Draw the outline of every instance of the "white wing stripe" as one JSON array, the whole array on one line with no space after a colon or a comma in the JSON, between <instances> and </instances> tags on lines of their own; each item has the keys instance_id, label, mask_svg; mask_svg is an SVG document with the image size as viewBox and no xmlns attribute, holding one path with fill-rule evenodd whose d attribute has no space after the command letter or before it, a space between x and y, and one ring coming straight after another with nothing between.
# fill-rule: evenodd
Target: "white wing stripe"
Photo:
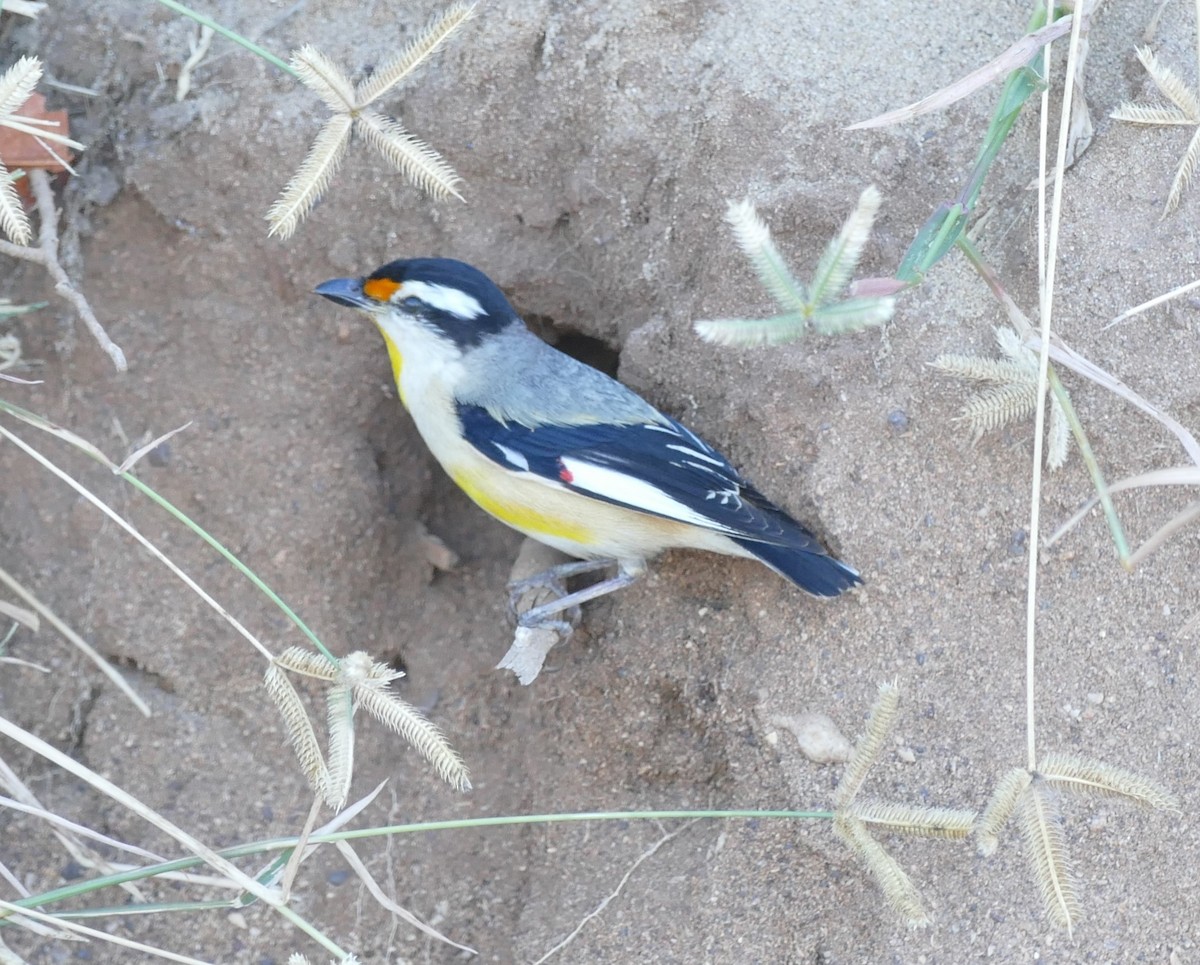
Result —
<instances>
[{"instance_id":1,"label":"white wing stripe","mask_svg":"<svg viewBox=\"0 0 1200 965\"><path fill-rule=\"evenodd\" d=\"M521 453L499 443L493 443L509 464L517 467L522 470L529 471L529 464L527 458Z\"/></svg>"},{"instance_id":2,"label":"white wing stripe","mask_svg":"<svg viewBox=\"0 0 1200 965\"><path fill-rule=\"evenodd\" d=\"M567 457L562 457L561 464L571 475L570 486L633 508L710 529L731 533L735 530L719 525L646 481L638 479L620 471L599 466Z\"/></svg>"},{"instance_id":3,"label":"white wing stripe","mask_svg":"<svg viewBox=\"0 0 1200 965\"><path fill-rule=\"evenodd\" d=\"M725 464L722 460L713 458L703 453L682 445L667 444L666 448L683 454L689 456L703 460L709 464L723 468Z\"/></svg>"}]
</instances>

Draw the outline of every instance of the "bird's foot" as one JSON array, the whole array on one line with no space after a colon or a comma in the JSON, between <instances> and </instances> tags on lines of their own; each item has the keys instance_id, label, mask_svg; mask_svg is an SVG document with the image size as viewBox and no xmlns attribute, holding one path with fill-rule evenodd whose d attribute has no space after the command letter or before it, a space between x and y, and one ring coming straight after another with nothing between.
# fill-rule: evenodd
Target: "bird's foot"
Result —
<instances>
[{"instance_id":1,"label":"bird's foot","mask_svg":"<svg viewBox=\"0 0 1200 965\"><path fill-rule=\"evenodd\" d=\"M565 640L582 619L579 605L573 601L565 583L568 578L606 568L613 563L608 560L592 561L577 561L560 564L526 578L510 582L508 586L509 593L508 608L510 619L522 627L554 629L559 631ZM564 601L564 605L560 607L554 605ZM550 619L557 614L559 619Z\"/></svg>"}]
</instances>

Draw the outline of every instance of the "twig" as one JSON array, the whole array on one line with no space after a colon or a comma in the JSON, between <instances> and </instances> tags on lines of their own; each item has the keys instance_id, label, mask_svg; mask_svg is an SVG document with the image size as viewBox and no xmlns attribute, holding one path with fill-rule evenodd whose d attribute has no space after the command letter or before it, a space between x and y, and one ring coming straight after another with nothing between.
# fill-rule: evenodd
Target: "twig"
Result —
<instances>
[{"instance_id":1,"label":"twig","mask_svg":"<svg viewBox=\"0 0 1200 965\"><path fill-rule=\"evenodd\" d=\"M0 425L0 439L7 439L48 470L65 482L128 533L173 573L262 654L269 660L273 658L272 654L254 635L203 589L176 564L144 536L128 521L71 476L38 451ZM127 476L129 480L137 477Z\"/></svg>"},{"instance_id":2,"label":"twig","mask_svg":"<svg viewBox=\"0 0 1200 965\"><path fill-rule=\"evenodd\" d=\"M909 121L921 115L944 109L965 98L1002 76L1028 65L1042 48L1070 31L1073 23L1073 15L1068 15L1022 37L997 57L952 84L933 93L912 104L845 127L849 131L879 128Z\"/></svg>"},{"instance_id":3,"label":"twig","mask_svg":"<svg viewBox=\"0 0 1200 965\"><path fill-rule=\"evenodd\" d=\"M97 651L5 570L0 566L0 582L38 613L43 619L89 659L101 672L107 676L144 716L151 717L151 710L149 706L111 664Z\"/></svg>"},{"instance_id":4,"label":"twig","mask_svg":"<svg viewBox=\"0 0 1200 965\"><path fill-rule=\"evenodd\" d=\"M655 854L663 846L695 823L693 819L674 831L667 833L638 857L626 872L613 891L601 901L597 907L583 917L570 934L539 958L533 965L541 965L573 941L590 920L600 915L609 904L618 897L624 887L640 865Z\"/></svg>"},{"instance_id":5,"label":"twig","mask_svg":"<svg viewBox=\"0 0 1200 965\"><path fill-rule=\"evenodd\" d=\"M0 239L0 254L41 265L55 282L55 292L70 303L100 346L109 355L119 373L127 371L127 362L123 351L109 337L84 296L73 284L58 259L57 213L49 177L43 169L32 169L27 173L36 201L39 219L39 243L37 247L18 245Z\"/></svg>"},{"instance_id":6,"label":"twig","mask_svg":"<svg viewBox=\"0 0 1200 965\"><path fill-rule=\"evenodd\" d=\"M1039 538L1042 468L1042 452L1045 424L1047 387L1049 379L1049 341L1051 328L1065 164L1071 107L1075 84L1075 68L1081 36L1082 18L1073 18L1068 54L1055 165L1055 174L1045 257L1045 270L1041 288L1039 366L1032 474L1026 612L1026 693L1028 770L1036 768L1035 687L1037 573L1039 558ZM1042 111L1047 114L1049 106L1048 93L1043 93ZM1040 176L1045 177L1045 156L1043 152Z\"/></svg>"},{"instance_id":7,"label":"twig","mask_svg":"<svg viewBox=\"0 0 1200 965\"><path fill-rule=\"evenodd\" d=\"M3 5L4 11L29 18L34 19L45 9L46 5L44 2L36 2L36 0L8 0Z\"/></svg>"},{"instance_id":8,"label":"twig","mask_svg":"<svg viewBox=\"0 0 1200 965\"><path fill-rule=\"evenodd\" d=\"M200 25L197 38L190 42L190 55L181 68L177 79L176 102L182 101L187 95L191 88L191 77L193 70L199 66L209 51L214 33L213 28L207 25Z\"/></svg>"},{"instance_id":9,"label":"twig","mask_svg":"<svg viewBox=\"0 0 1200 965\"><path fill-rule=\"evenodd\" d=\"M1184 284L1142 303L1119 314L1103 327L1105 330L1125 320L1151 308L1180 296L1200 286L1200 278L1189 283Z\"/></svg>"}]
</instances>

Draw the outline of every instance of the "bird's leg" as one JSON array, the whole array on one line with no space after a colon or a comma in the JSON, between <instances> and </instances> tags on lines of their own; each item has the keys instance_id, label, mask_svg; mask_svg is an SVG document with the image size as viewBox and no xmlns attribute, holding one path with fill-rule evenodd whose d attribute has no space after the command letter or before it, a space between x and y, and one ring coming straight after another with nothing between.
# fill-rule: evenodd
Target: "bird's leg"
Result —
<instances>
[{"instance_id":1,"label":"bird's leg","mask_svg":"<svg viewBox=\"0 0 1200 965\"><path fill-rule=\"evenodd\" d=\"M524 579L514 580L508 584L510 612L515 616L517 612L517 605L528 591L542 589L549 590L561 599L568 595L564 581L571 577L597 571L616 564L617 560L609 559L574 561L558 564Z\"/></svg>"},{"instance_id":2,"label":"bird's leg","mask_svg":"<svg viewBox=\"0 0 1200 965\"><path fill-rule=\"evenodd\" d=\"M529 585L547 586L563 593L559 598L525 612L518 617L519 626L528 628L547 627L558 629L564 626L569 634L570 625L560 619L551 619L567 610L576 609L584 603L626 587L633 583L643 571L642 567L610 559L603 559L562 564L510 587L521 586L521 592L527 590ZM567 577L600 570L615 563L619 566L615 576L572 593L566 593L561 581Z\"/></svg>"}]
</instances>

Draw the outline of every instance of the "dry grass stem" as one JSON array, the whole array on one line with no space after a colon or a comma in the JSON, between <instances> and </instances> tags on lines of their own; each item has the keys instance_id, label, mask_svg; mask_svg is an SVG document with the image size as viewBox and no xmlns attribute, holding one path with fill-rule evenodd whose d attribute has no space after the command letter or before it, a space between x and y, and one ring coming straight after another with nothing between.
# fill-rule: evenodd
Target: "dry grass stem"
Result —
<instances>
[{"instance_id":1,"label":"dry grass stem","mask_svg":"<svg viewBox=\"0 0 1200 965\"><path fill-rule=\"evenodd\" d=\"M275 661L268 665L264 680L264 685L269 696L279 711L284 722L288 742L292 747L303 772L314 792L324 799L327 780L325 765L318 738L298 692L287 676Z\"/></svg>"},{"instance_id":2,"label":"dry grass stem","mask_svg":"<svg viewBox=\"0 0 1200 965\"><path fill-rule=\"evenodd\" d=\"M1178 812L1181 808L1179 799L1163 786L1134 772L1109 765L1092 759L1058 753L1049 753L1040 760L1038 770L1039 774L1046 783L1058 790L1069 793L1120 798L1144 807Z\"/></svg>"},{"instance_id":3,"label":"dry grass stem","mask_svg":"<svg viewBox=\"0 0 1200 965\"><path fill-rule=\"evenodd\" d=\"M586 914L569 934L535 961L531 965L542 965L573 942L583 930L588 923L600 915L621 893L625 886L640 866L652 857L664 846L695 823L693 820L670 832L666 833L645 851L632 863L614 889L593 909Z\"/></svg>"},{"instance_id":4,"label":"dry grass stem","mask_svg":"<svg viewBox=\"0 0 1200 965\"><path fill-rule=\"evenodd\" d=\"M1052 791L1035 781L1021 797L1018 812L1019 823L1026 846L1027 855L1034 879L1048 916L1055 924L1071 932L1080 914L1075 879L1067 861L1061 817Z\"/></svg>"},{"instance_id":5,"label":"dry grass stem","mask_svg":"<svg viewBox=\"0 0 1200 965\"><path fill-rule=\"evenodd\" d=\"M1200 99L1194 89L1188 86L1175 70L1160 61L1149 47L1138 47L1137 56L1155 86L1170 104L1142 105L1127 102L1117 107L1111 115L1114 119L1137 124L1159 126L1195 126L1195 130L1177 168L1163 211L1164 218L1175 209L1192 180L1200 159ZM1197 30L1200 31L1200 2L1197 6ZM1200 50L1196 66L1200 71Z\"/></svg>"},{"instance_id":6,"label":"dry grass stem","mask_svg":"<svg viewBox=\"0 0 1200 965\"><path fill-rule=\"evenodd\" d=\"M1056 333L1051 332L1049 352L1052 360L1101 386L1119 397L1124 399L1168 429L1178 440L1192 461L1200 466L1200 443L1187 428L1160 407L1150 402L1119 379L1074 350ZM1024 346L1032 351L1039 351L1042 343L1040 332L984 264L979 263L974 266L979 270L1004 309L1010 323L1021 339Z\"/></svg>"},{"instance_id":7,"label":"dry grass stem","mask_svg":"<svg viewBox=\"0 0 1200 965\"><path fill-rule=\"evenodd\" d=\"M850 815L839 815L834 822L834 832L867 867L878 883L890 906L913 928L929 925L930 920L917 891L911 880L898 863L869 833L861 821Z\"/></svg>"},{"instance_id":8,"label":"dry grass stem","mask_svg":"<svg viewBox=\"0 0 1200 965\"><path fill-rule=\"evenodd\" d=\"M48 174L40 169L33 169L27 174L35 197L39 223L39 243L35 248L0 240L0 254L41 265L55 283L55 292L70 303L93 337L110 358L119 373L127 370L127 364L123 351L109 337L83 294L76 289L58 259L59 241L57 227L58 216Z\"/></svg>"},{"instance_id":9,"label":"dry grass stem","mask_svg":"<svg viewBox=\"0 0 1200 965\"><path fill-rule=\"evenodd\" d=\"M433 766L439 777L461 792L471 787L466 766L438 729L417 710L390 690L390 684L403 674L371 659L364 651L351 652L336 665L318 653L293 646L274 659L265 682L271 698L279 708L300 764L315 793L336 810L344 806L352 780L355 734L353 717L360 707L405 739ZM301 698L282 671L294 672L327 683L327 758L321 754L319 742Z\"/></svg>"},{"instance_id":10,"label":"dry grass stem","mask_svg":"<svg viewBox=\"0 0 1200 965\"><path fill-rule=\"evenodd\" d=\"M158 959L190 965L209 965L202 960L175 953L159 947L149 945L118 935L92 928L73 921L14 905L6 901L0 900L0 909L12 913L14 917L19 916L23 919L31 919L53 925L61 931L53 936L59 940L65 940L93 938Z\"/></svg>"},{"instance_id":11,"label":"dry grass stem","mask_svg":"<svg viewBox=\"0 0 1200 965\"><path fill-rule=\"evenodd\" d=\"M4 0L2 7L4 13L11 13L33 19L46 9L47 4L38 0Z\"/></svg>"},{"instance_id":12,"label":"dry grass stem","mask_svg":"<svg viewBox=\"0 0 1200 965\"><path fill-rule=\"evenodd\" d=\"M975 830L980 855L989 856L996 852L999 841L999 834L1014 812L1022 796L1032 784L1032 777L1029 771L1023 768L1014 768L1006 773L996 786Z\"/></svg>"},{"instance_id":13,"label":"dry grass stem","mask_svg":"<svg viewBox=\"0 0 1200 965\"><path fill-rule=\"evenodd\" d=\"M1200 517L1200 501L1195 501L1171 519L1156 531L1148 538L1131 554L1129 559L1130 565L1135 567L1139 565L1165 543L1171 536L1188 526Z\"/></svg>"},{"instance_id":14,"label":"dry grass stem","mask_svg":"<svg viewBox=\"0 0 1200 965\"><path fill-rule=\"evenodd\" d=\"M89 844L88 840L153 861L165 860L143 849L123 843L56 814L45 808L37 797L4 760L0 757L0 784L13 798L0 798L0 808L31 814L50 825L50 831L71 858L85 868L96 869L105 874L120 870ZM133 882L125 882L120 886L137 901L146 901L145 897Z\"/></svg>"},{"instance_id":15,"label":"dry grass stem","mask_svg":"<svg viewBox=\"0 0 1200 965\"><path fill-rule=\"evenodd\" d=\"M0 581L7 589L18 597L78 650L125 695L143 715L149 717L151 713L150 707L121 675L109 661L4 569L0 566Z\"/></svg>"},{"instance_id":16,"label":"dry grass stem","mask_svg":"<svg viewBox=\"0 0 1200 965\"><path fill-rule=\"evenodd\" d=\"M1058 803L1059 793L1119 798L1145 807L1179 811L1180 801L1161 785L1133 772L1108 765L1098 760L1051 752L1043 757L1036 772L1018 768L1008 771L997 785L976 828L979 852L986 856L995 853L1000 833L1012 814L1016 813L1033 877L1048 915L1054 923L1071 931L1080 914L1075 878L1068 864Z\"/></svg>"},{"instance_id":17,"label":"dry grass stem","mask_svg":"<svg viewBox=\"0 0 1200 965\"><path fill-rule=\"evenodd\" d=\"M1163 486L1200 486L1200 467L1192 465L1150 471L1112 483L1107 488L1109 495L1136 488ZM1190 524L1196 517L1198 511L1196 503L1192 503L1157 530L1129 556L1130 566L1139 564L1158 548L1174 533ZM1046 547L1052 546L1078 525L1099 501L1099 496L1093 496L1046 540Z\"/></svg>"},{"instance_id":18,"label":"dry grass stem","mask_svg":"<svg viewBox=\"0 0 1200 965\"><path fill-rule=\"evenodd\" d=\"M0 600L0 616L28 629L36 633L40 623L37 612Z\"/></svg>"},{"instance_id":19,"label":"dry grass stem","mask_svg":"<svg viewBox=\"0 0 1200 965\"><path fill-rule=\"evenodd\" d=\"M932 367L950 376L983 384L987 387L967 399L959 417L971 429L975 442L985 433L1033 416L1037 410L1038 364L1037 354L1025 346L1014 328L998 327L993 331L1004 358L999 359L955 354L942 354L931 363ZM1068 420L1061 404L1052 396L1046 463L1052 471L1062 467L1067 457L1070 432Z\"/></svg>"},{"instance_id":20,"label":"dry grass stem","mask_svg":"<svg viewBox=\"0 0 1200 965\"><path fill-rule=\"evenodd\" d=\"M301 165L268 212L269 234L288 238L328 188L345 155L354 130L415 185L437 199L461 196L455 187L461 180L450 165L429 145L406 130L397 120L368 108L436 52L454 32L474 14L475 3L452 3L444 14L399 53L356 86L336 63L315 47L307 44L293 54L291 64L302 84L314 92L334 115L322 128Z\"/></svg>"},{"instance_id":21,"label":"dry grass stem","mask_svg":"<svg viewBox=\"0 0 1200 965\"><path fill-rule=\"evenodd\" d=\"M977 815L973 810L918 806L890 802L864 801L851 804L843 813L856 819L873 831L882 831L918 837L933 837L955 840L969 837Z\"/></svg>"},{"instance_id":22,"label":"dry grass stem","mask_svg":"<svg viewBox=\"0 0 1200 965\"><path fill-rule=\"evenodd\" d=\"M473 956L479 955L478 951L468 946L457 943L430 925L418 918L387 895L348 842L339 840L336 844L337 849L372 897L383 909L432 938Z\"/></svg>"},{"instance_id":23,"label":"dry grass stem","mask_svg":"<svg viewBox=\"0 0 1200 965\"><path fill-rule=\"evenodd\" d=\"M1164 303L1179 297L1200 287L1200 278L1191 282L1188 282L1125 311L1112 319L1104 328L1107 329L1118 323Z\"/></svg>"},{"instance_id":24,"label":"dry grass stem","mask_svg":"<svg viewBox=\"0 0 1200 965\"><path fill-rule=\"evenodd\" d=\"M166 862L164 858L137 846L125 843L70 820L47 809L38 804L26 803L15 798L0 796L0 808L31 815L59 829L81 837L85 837L111 848L128 852L154 862ZM0 784L5 783L0 775Z\"/></svg>"},{"instance_id":25,"label":"dry grass stem","mask_svg":"<svg viewBox=\"0 0 1200 965\"><path fill-rule=\"evenodd\" d=\"M215 32L211 26L206 24L199 24L195 37L189 38L189 49L190 55L181 67L176 82L176 90L175 99L177 103L185 99L191 88L191 80L193 71L201 64L208 52Z\"/></svg>"},{"instance_id":26,"label":"dry grass stem","mask_svg":"<svg viewBox=\"0 0 1200 965\"><path fill-rule=\"evenodd\" d=\"M355 730L353 720L355 708L354 692L348 683L343 680L332 683L328 688L326 695L326 721L328 729L328 773L325 798L334 810L340 810L348 800L353 776L355 744Z\"/></svg>"},{"instance_id":27,"label":"dry grass stem","mask_svg":"<svg viewBox=\"0 0 1200 965\"><path fill-rule=\"evenodd\" d=\"M273 908L281 906L277 894L262 886L213 850L126 791L29 732L0 716L0 734L33 752L58 768L78 778L170 837L187 850Z\"/></svg>"},{"instance_id":28,"label":"dry grass stem","mask_svg":"<svg viewBox=\"0 0 1200 965\"><path fill-rule=\"evenodd\" d=\"M38 451L0 425L0 437L7 439L67 484L128 533L183 582L231 626L266 657L271 658L270 653L256 637L167 556L145 537L128 521L71 476ZM74 434L45 423L53 434L76 438ZM115 468L114 464L101 455L103 462L111 468ZM84 448L95 450L90 445L85 443Z\"/></svg>"},{"instance_id":29,"label":"dry grass stem","mask_svg":"<svg viewBox=\"0 0 1200 965\"><path fill-rule=\"evenodd\" d=\"M922 115L944 109L974 93L978 90L1030 62L1044 46L1066 34L1070 30L1073 17L1068 15L1022 37L996 58L950 85L912 104L845 127L847 131L879 128L906 122Z\"/></svg>"},{"instance_id":30,"label":"dry grass stem","mask_svg":"<svg viewBox=\"0 0 1200 965\"><path fill-rule=\"evenodd\" d=\"M894 720L899 705L899 689L895 682L880 684L878 697L869 715L864 733L856 742L853 755L847 764L834 796L835 810L845 810L855 798L869 770L877 759L885 738Z\"/></svg>"},{"instance_id":31,"label":"dry grass stem","mask_svg":"<svg viewBox=\"0 0 1200 965\"><path fill-rule=\"evenodd\" d=\"M323 799L315 797L308 816L289 857L277 856L255 874L256 879L268 887L278 885L282 894L289 895L291 883L300 865L323 845L311 843L311 837L331 834L344 828L371 804L386 785L385 780L363 797L350 804L320 827L314 827ZM242 895L233 903L233 907L245 907L251 903L251 896Z\"/></svg>"}]
</instances>

